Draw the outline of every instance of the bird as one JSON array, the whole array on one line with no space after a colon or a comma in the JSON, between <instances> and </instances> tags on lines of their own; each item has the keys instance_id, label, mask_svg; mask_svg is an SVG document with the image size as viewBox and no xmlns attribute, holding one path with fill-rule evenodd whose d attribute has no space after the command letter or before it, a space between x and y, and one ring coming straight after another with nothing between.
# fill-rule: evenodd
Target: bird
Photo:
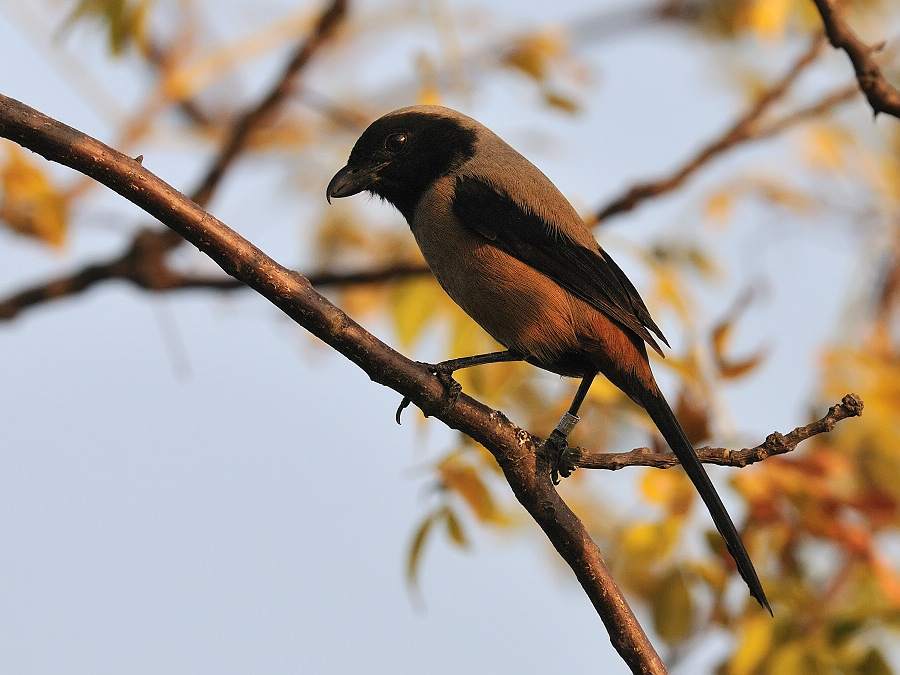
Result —
<instances>
[{"instance_id":1,"label":"bird","mask_svg":"<svg viewBox=\"0 0 900 675\"><path fill-rule=\"evenodd\" d=\"M335 174L326 188L327 201L367 192L393 205L407 222L428 266L445 292L506 350L435 363L431 371L448 379L455 370L500 361L523 361L562 376L582 379L570 407L546 441L559 459L567 447L567 438L578 420L578 411L595 377L601 373L647 412L698 491L753 597L772 614L762 585L735 526L684 431L655 380L649 363L647 347L663 356L659 342L669 345L631 281L602 247L571 204L543 172L484 125L457 110L435 105L419 105L397 109L372 122L355 142L346 165Z\"/></svg>"}]
</instances>

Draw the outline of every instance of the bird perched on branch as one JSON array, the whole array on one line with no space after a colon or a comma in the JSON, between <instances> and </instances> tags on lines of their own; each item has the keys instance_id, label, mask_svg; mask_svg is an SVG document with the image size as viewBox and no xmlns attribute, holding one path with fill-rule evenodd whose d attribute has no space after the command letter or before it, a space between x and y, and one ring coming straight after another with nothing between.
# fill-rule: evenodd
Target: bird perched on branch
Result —
<instances>
[{"instance_id":1,"label":"bird perched on branch","mask_svg":"<svg viewBox=\"0 0 900 675\"><path fill-rule=\"evenodd\" d=\"M454 370L492 362L522 360L560 375L582 378L571 406L546 442L552 456L565 467L566 438L578 420L577 413L596 374L601 373L647 411L699 492L753 596L764 607L772 612L751 561L734 525L683 430L656 383L648 362L647 345L662 355L657 339L668 345L632 283L598 243L570 203L541 171L483 125L459 112L439 106L415 106L394 111L373 122L356 142L346 166L333 177L327 188L328 200L368 191L393 204L406 219L427 262L441 286L461 308L508 350L433 364L431 368L447 381Z\"/></svg>"}]
</instances>

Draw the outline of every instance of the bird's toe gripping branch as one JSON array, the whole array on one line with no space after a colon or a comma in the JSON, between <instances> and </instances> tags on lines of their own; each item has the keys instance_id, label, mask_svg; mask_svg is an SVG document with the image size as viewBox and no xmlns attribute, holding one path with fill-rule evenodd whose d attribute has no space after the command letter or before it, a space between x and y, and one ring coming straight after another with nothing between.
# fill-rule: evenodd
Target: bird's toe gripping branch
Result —
<instances>
[{"instance_id":1,"label":"bird's toe gripping branch","mask_svg":"<svg viewBox=\"0 0 900 675\"><path fill-rule=\"evenodd\" d=\"M581 456L581 450L568 446L567 437L579 420L578 416L567 412L547 439L541 449L542 454L547 458L553 483L558 486L561 477L568 478L576 469Z\"/></svg>"},{"instance_id":2,"label":"bird's toe gripping branch","mask_svg":"<svg viewBox=\"0 0 900 675\"><path fill-rule=\"evenodd\" d=\"M455 371L447 366L448 362L433 364L418 362L437 377L444 387L445 393L445 398L443 406L437 413L439 415L447 412L456 404L462 391L462 386L451 375ZM402 411L410 405L411 401L408 397L404 397L401 402L395 414L395 419L397 424L401 424L401 419Z\"/></svg>"}]
</instances>

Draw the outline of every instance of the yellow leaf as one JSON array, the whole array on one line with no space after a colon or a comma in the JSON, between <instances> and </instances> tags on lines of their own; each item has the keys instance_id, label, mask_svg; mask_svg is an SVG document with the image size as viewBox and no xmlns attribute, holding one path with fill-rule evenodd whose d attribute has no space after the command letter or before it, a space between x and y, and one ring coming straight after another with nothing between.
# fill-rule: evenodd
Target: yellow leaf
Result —
<instances>
[{"instance_id":1,"label":"yellow leaf","mask_svg":"<svg viewBox=\"0 0 900 675\"><path fill-rule=\"evenodd\" d=\"M448 340L447 353L450 357L465 356L502 350L502 346L495 342L480 326L444 295L445 307L451 322ZM492 397L510 374L514 372L512 364L493 364L459 371L453 375L466 391L474 395Z\"/></svg>"},{"instance_id":2,"label":"yellow leaf","mask_svg":"<svg viewBox=\"0 0 900 675\"><path fill-rule=\"evenodd\" d=\"M578 102L574 99L561 93L548 90L545 90L543 94L544 99L549 107L571 114L577 113L580 107Z\"/></svg>"},{"instance_id":3,"label":"yellow leaf","mask_svg":"<svg viewBox=\"0 0 900 675\"><path fill-rule=\"evenodd\" d=\"M488 345L489 336L477 323L456 306L452 305L449 310L452 323L448 347L449 352L453 355L471 355L493 350L484 348ZM469 373L479 371L483 369L477 368L472 370L466 369ZM464 371L460 371L461 376Z\"/></svg>"},{"instance_id":4,"label":"yellow leaf","mask_svg":"<svg viewBox=\"0 0 900 675\"><path fill-rule=\"evenodd\" d=\"M738 360L719 363L720 376L724 379L737 379L755 370L762 362L767 352L763 351L759 351L753 356L742 360Z\"/></svg>"},{"instance_id":5,"label":"yellow leaf","mask_svg":"<svg viewBox=\"0 0 900 675\"><path fill-rule=\"evenodd\" d=\"M699 14L698 26L713 36L730 38L735 36L736 32L744 27L745 15L742 5L736 2L709 2L698 6L701 10Z\"/></svg>"},{"instance_id":6,"label":"yellow leaf","mask_svg":"<svg viewBox=\"0 0 900 675\"><path fill-rule=\"evenodd\" d=\"M817 169L827 169L835 171L843 170L846 166L846 153L848 144L852 141L850 135L838 128L832 126L818 125L806 134L804 152L806 164Z\"/></svg>"},{"instance_id":7,"label":"yellow leaf","mask_svg":"<svg viewBox=\"0 0 900 675\"><path fill-rule=\"evenodd\" d=\"M873 568L873 572L884 598L895 607L900 607L900 578L891 567L880 560L876 560L872 562Z\"/></svg>"},{"instance_id":8,"label":"yellow leaf","mask_svg":"<svg viewBox=\"0 0 900 675\"><path fill-rule=\"evenodd\" d=\"M657 632L663 640L670 644L680 643L690 636L693 628L693 609L691 596L682 574L676 570L672 570L662 580L659 587L651 600L654 624Z\"/></svg>"},{"instance_id":9,"label":"yellow leaf","mask_svg":"<svg viewBox=\"0 0 900 675\"><path fill-rule=\"evenodd\" d=\"M442 100L438 83L438 76L434 63L427 55L421 54L418 59L418 68L420 80L417 102L424 105L436 105L441 104Z\"/></svg>"},{"instance_id":10,"label":"yellow leaf","mask_svg":"<svg viewBox=\"0 0 900 675\"><path fill-rule=\"evenodd\" d=\"M685 299L688 296L673 268L661 268L655 276L655 286L654 290L660 302L676 310L681 317L688 318L690 315Z\"/></svg>"},{"instance_id":11,"label":"yellow leaf","mask_svg":"<svg viewBox=\"0 0 900 675\"><path fill-rule=\"evenodd\" d=\"M38 239L58 249L63 245L67 228L67 207L65 197L56 190L43 171L35 164L28 160L24 152L17 146L9 145L9 159L0 171L0 218L12 229L24 235Z\"/></svg>"},{"instance_id":12,"label":"yellow leaf","mask_svg":"<svg viewBox=\"0 0 900 675\"><path fill-rule=\"evenodd\" d=\"M126 47L134 41L142 40L145 34L146 20L150 4L147 0L80 0L69 15L67 22L69 26L79 20L92 20L104 27L107 31L110 49L113 54L118 55L122 53Z\"/></svg>"},{"instance_id":13,"label":"yellow leaf","mask_svg":"<svg viewBox=\"0 0 900 675\"><path fill-rule=\"evenodd\" d=\"M343 310L351 316L360 316L367 313L383 310L385 298L385 288L378 284L366 284L358 286L349 286L340 290L341 304Z\"/></svg>"},{"instance_id":14,"label":"yellow leaf","mask_svg":"<svg viewBox=\"0 0 900 675\"><path fill-rule=\"evenodd\" d=\"M407 584L414 589L418 584L418 575L421 565L421 560L425 544L438 520L444 523L448 536L453 543L461 548L468 548L468 540L456 515L449 506L442 506L427 516L415 531L408 553L406 571Z\"/></svg>"},{"instance_id":15,"label":"yellow leaf","mask_svg":"<svg viewBox=\"0 0 900 675\"><path fill-rule=\"evenodd\" d=\"M772 647L775 623L769 616L761 612L757 612L743 622L741 628L738 646L732 657L727 670L727 675L751 675L758 672L765 659Z\"/></svg>"},{"instance_id":16,"label":"yellow leaf","mask_svg":"<svg viewBox=\"0 0 900 675\"><path fill-rule=\"evenodd\" d=\"M658 524L653 522L641 522L627 527L623 534L622 541L623 547L630 555L637 556L651 553L658 549Z\"/></svg>"},{"instance_id":17,"label":"yellow leaf","mask_svg":"<svg viewBox=\"0 0 900 675\"><path fill-rule=\"evenodd\" d=\"M544 31L528 35L518 40L506 54L504 58L504 64L517 69L537 81L541 81L547 76L550 60L560 55L564 50L562 37L558 32L550 31Z\"/></svg>"},{"instance_id":18,"label":"yellow leaf","mask_svg":"<svg viewBox=\"0 0 900 675\"><path fill-rule=\"evenodd\" d=\"M870 168L867 173L871 174L874 183L879 187L880 192L884 193L887 198L894 203L900 202L900 131L896 131L892 136L892 142L885 152L867 163Z\"/></svg>"},{"instance_id":19,"label":"yellow leaf","mask_svg":"<svg viewBox=\"0 0 900 675\"><path fill-rule=\"evenodd\" d=\"M642 492L649 501L661 505L669 513L675 515L683 515L687 513L694 501L695 491L690 481L682 470L651 470L645 472L640 484Z\"/></svg>"},{"instance_id":20,"label":"yellow leaf","mask_svg":"<svg viewBox=\"0 0 900 675\"><path fill-rule=\"evenodd\" d=\"M438 294L444 293L431 277L421 277L409 279L396 285L391 292L391 313L394 327L401 345L405 348L412 346L428 323L435 315L437 310L441 305L441 299Z\"/></svg>"},{"instance_id":21,"label":"yellow leaf","mask_svg":"<svg viewBox=\"0 0 900 675\"><path fill-rule=\"evenodd\" d=\"M752 299L752 294L745 294L725 318L712 328L711 341L712 353L716 367L723 379L736 379L750 372L758 367L768 353L767 349L759 349L753 354L743 359L734 359L725 353L732 334L734 326L742 314L749 306Z\"/></svg>"},{"instance_id":22,"label":"yellow leaf","mask_svg":"<svg viewBox=\"0 0 900 675\"><path fill-rule=\"evenodd\" d=\"M678 523L670 519L663 522L640 522L629 526L624 530L622 538L622 546L626 554L630 557L639 559L656 561L661 560L673 549L679 529Z\"/></svg>"},{"instance_id":23,"label":"yellow leaf","mask_svg":"<svg viewBox=\"0 0 900 675\"><path fill-rule=\"evenodd\" d=\"M786 29L793 0L757 0L749 7L748 21L751 29L757 33L762 39L772 41L782 38Z\"/></svg>"},{"instance_id":24,"label":"yellow leaf","mask_svg":"<svg viewBox=\"0 0 900 675\"><path fill-rule=\"evenodd\" d=\"M733 311L724 319L714 326L711 332L711 344L713 351L716 355L720 355L724 353L727 344L731 335L734 323L737 318L736 313Z\"/></svg>"},{"instance_id":25,"label":"yellow leaf","mask_svg":"<svg viewBox=\"0 0 900 675\"><path fill-rule=\"evenodd\" d=\"M784 181L778 182L765 178L755 180L752 186L762 197L773 204L790 210L801 215L808 215L821 208L821 204L807 194L793 188Z\"/></svg>"},{"instance_id":26,"label":"yellow leaf","mask_svg":"<svg viewBox=\"0 0 900 675\"><path fill-rule=\"evenodd\" d=\"M691 443L696 446L711 437L710 418L710 404L698 394L685 387L679 393L674 409L677 418Z\"/></svg>"},{"instance_id":27,"label":"yellow leaf","mask_svg":"<svg viewBox=\"0 0 900 675\"><path fill-rule=\"evenodd\" d=\"M425 542L431 530L435 520L435 514L430 514L420 525L417 529L414 535L411 543L407 560L406 576L408 586L415 587L418 583L418 573L420 566L421 557Z\"/></svg>"},{"instance_id":28,"label":"yellow leaf","mask_svg":"<svg viewBox=\"0 0 900 675\"><path fill-rule=\"evenodd\" d=\"M724 566L717 559L710 562L699 562L691 565L692 572L710 587L714 593L719 594L723 592L729 580L729 576ZM716 531L715 536L722 540Z\"/></svg>"},{"instance_id":29,"label":"yellow leaf","mask_svg":"<svg viewBox=\"0 0 900 675\"><path fill-rule=\"evenodd\" d=\"M458 455L451 455L441 462L437 467L443 486L447 489L460 495L473 511L478 519L484 522L495 521L499 519L499 514L493 499L487 487L474 467L460 460Z\"/></svg>"},{"instance_id":30,"label":"yellow leaf","mask_svg":"<svg viewBox=\"0 0 900 675\"><path fill-rule=\"evenodd\" d=\"M448 507L442 511L447 531L451 541L461 548L467 548L469 542L463 530L460 522L455 513Z\"/></svg>"},{"instance_id":31,"label":"yellow leaf","mask_svg":"<svg viewBox=\"0 0 900 675\"><path fill-rule=\"evenodd\" d=\"M726 223L732 216L734 204L734 194L729 190L721 190L712 194L707 200L705 210L706 218L720 224Z\"/></svg>"},{"instance_id":32,"label":"yellow leaf","mask_svg":"<svg viewBox=\"0 0 900 675\"><path fill-rule=\"evenodd\" d=\"M617 387L605 378L597 378L589 390L587 400L592 401L602 405L609 405L621 400L623 394Z\"/></svg>"},{"instance_id":33,"label":"yellow leaf","mask_svg":"<svg viewBox=\"0 0 900 675\"><path fill-rule=\"evenodd\" d=\"M819 675L823 673L832 672L815 651L819 646L798 641L790 643L773 652L771 660L771 665L768 675Z\"/></svg>"},{"instance_id":34,"label":"yellow leaf","mask_svg":"<svg viewBox=\"0 0 900 675\"><path fill-rule=\"evenodd\" d=\"M857 667L857 672L861 675L891 675L893 670L879 650L873 648L868 651Z\"/></svg>"},{"instance_id":35,"label":"yellow leaf","mask_svg":"<svg viewBox=\"0 0 900 675\"><path fill-rule=\"evenodd\" d=\"M701 247L693 246L688 249L686 258L695 272L709 279L719 274L719 270L716 261L707 254Z\"/></svg>"}]
</instances>

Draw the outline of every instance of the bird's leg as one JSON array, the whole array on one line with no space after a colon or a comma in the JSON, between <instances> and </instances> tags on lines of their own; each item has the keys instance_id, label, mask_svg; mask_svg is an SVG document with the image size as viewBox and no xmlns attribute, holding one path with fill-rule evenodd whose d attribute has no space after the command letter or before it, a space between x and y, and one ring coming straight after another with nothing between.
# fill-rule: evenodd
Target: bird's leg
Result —
<instances>
[{"instance_id":1,"label":"bird's leg","mask_svg":"<svg viewBox=\"0 0 900 675\"><path fill-rule=\"evenodd\" d=\"M462 390L460 384L451 376L454 372L463 369L486 364L502 362L521 361L523 357L512 351L509 350L447 360L434 364L419 362L438 378L444 386L447 393L447 403L439 414L446 412L455 405ZM404 397L396 412L395 419L400 424L402 411L412 402L408 397Z\"/></svg>"},{"instance_id":2,"label":"bird's leg","mask_svg":"<svg viewBox=\"0 0 900 675\"><path fill-rule=\"evenodd\" d=\"M580 452L568 446L567 438L579 420L577 413L597 373L591 373L584 376L570 406L546 441L542 449L547 457L550 465L551 475L554 484L559 484L560 476L567 477L577 468L577 462L580 457Z\"/></svg>"}]
</instances>

